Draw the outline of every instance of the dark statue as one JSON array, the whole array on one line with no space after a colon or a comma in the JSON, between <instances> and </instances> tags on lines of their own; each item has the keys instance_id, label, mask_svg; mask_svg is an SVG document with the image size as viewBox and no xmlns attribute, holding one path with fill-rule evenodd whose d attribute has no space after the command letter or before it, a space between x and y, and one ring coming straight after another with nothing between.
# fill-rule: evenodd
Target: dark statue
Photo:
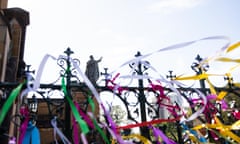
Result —
<instances>
[{"instance_id":1,"label":"dark statue","mask_svg":"<svg viewBox=\"0 0 240 144\"><path fill-rule=\"evenodd\" d=\"M102 58L102 56L99 60L95 60L93 56L91 55L90 54L90 59L87 63L86 67L86 71L85 73L88 78L92 83L94 85L96 85L96 81L98 80L100 74L99 71L98 63L101 62Z\"/></svg>"}]
</instances>

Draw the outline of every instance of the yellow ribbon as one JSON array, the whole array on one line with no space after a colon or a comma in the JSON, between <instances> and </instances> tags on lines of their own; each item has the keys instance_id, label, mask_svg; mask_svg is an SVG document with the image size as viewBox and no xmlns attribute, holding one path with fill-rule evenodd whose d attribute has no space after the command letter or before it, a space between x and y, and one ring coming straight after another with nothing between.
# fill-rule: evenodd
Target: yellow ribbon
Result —
<instances>
[{"instance_id":1,"label":"yellow ribbon","mask_svg":"<svg viewBox=\"0 0 240 144\"><path fill-rule=\"evenodd\" d=\"M213 94L217 95L217 93L213 85L207 77L206 80L209 85L209 87L211 94Z\"/></svg>"},{"instance_id":2,"label":"yellow ribbon","mask_svg":"<svg viewBox=\"0 0 240 144\"><path fill-rule=\"evenodd\" d=\"M222 100L227 94L227 92L225 91L221 91L218 95L216 99L218 100Z\"/></svg>"},{"instance_id":3,"label":"yellow ribbon","mask_svg":"<svg viewBox=\"0 0 240 144\"><path fill-rule=\"evenodd\" d=\"M209 85L210 90L212 94L216 94L216 90L214 88L213 84L209 81L208 77L211 76L224 76L221 74L208 74L205 73L201 74L192 76L178 77L175 78L175 80L198 80L205 79L206 81Z\"/></svg>"},{"instance_id":4,"label":"yellow ribbon","mask_svg":"<svg viewBox=\"0 0 240 144\"><path fill-rule=\"evenodd\" d=\"M148 139L143 136L136 134L132 134L127 136L123 136L121 137L125 140L128 139L132 139L137 138L138 139L145 144L152 144ZM116 143L115 139L112 139L112 144L115 144Z\"/></svg>"},{"instance_id":5,"label":"yellow ribbon","mask_svg":"<svg viewBox=\"0 0 240 144\"><path fill-rule=\"evenodd\" d=\"M230 46L226 49L226 52L229 52L239 47L240 46L240 42L238 42Z\"/></svg>"},{"instance_id":6,"label":"yellow ribbon","mask_svg":"<svg viewBox=\"0 0 240 144\"><path fill-rule=\"evenodd\" d=\"M213 84L210 81L208 77L211 76L224 76L221 74L208 74L204 73L202 74L193 76L189 76L181 77L183 76L179 77L176 77L175 80L198 80L205 79L209 86L209 87L211 94L216 94L217 96L217 100L221 100L228 94L226 93L228 92L224 91L219 92L218 96L217 93L215 89ZM224 74L230 77L232 75L229 73ZM240 84L239 85L240 87Z\"/></svg>"},{"instance_id":7,"label":"yellow ribbon","mask_svg":"<svg viewBox=\"0 0 240 144\"><path fill-rule=\"evenodd\" d=\"M180 76L176 77L175 80L197 80L206 79L210 76L224 76L221 74L208 74L204 73L202 74L190 76L184 76L186 77Z\"/></svg>"},{"instance_id":8,"label":"yellow ribbon","mask_svg":"<svg viewBox=\"0 0 240 144\"><path fill-rule=\"evenodd\" d=\"M240 83L234 83L234 86L239 87L240 87Z\"/></svg>"},{"instance_id":9,"label":"yellow ribbon","mask_svg":"<svg viewBox=\"0 0 240 144\"><path fill-rule=\"evenodd\" d=\"M220 57L215 59L217 60L215 61L227 62L231 62L240 63L240 59L234 59L226 57Z\"/></svg>"},{"instance_id":10,"label":"yellow ribbon","mask_svg":"<svg viewBox=\"0 0 240 144\"><path fill-rule=\"evenodd\" d=\"M201 144L201 143L196 136L192 134L189 132L188 131L188 135L192 142L197 144ZM198 132L198 134L202 136L202 134L201 133L196 130L196 132Z\"/></svg>"},{"instance_id":11,"label":"yellow ribbon","mask_svg":"<svg viewBox=\"0 0 240 144\"><path fill-rule=\"evenodd\" d=\"M233 130L240 130L240 120L239 120L233 124L231 125L226 125L222 124L220 120L216 117L214 118L215 122L216 123L210 124L201 124L191 129L196 130L198 130L204 128L210 129L214 129L219 130L219 134L221 134L221 136L225 138L229 137L236 141L236 142L240 143L240 137L239 137L230 131Z\"/></svg>"}]
</instances>

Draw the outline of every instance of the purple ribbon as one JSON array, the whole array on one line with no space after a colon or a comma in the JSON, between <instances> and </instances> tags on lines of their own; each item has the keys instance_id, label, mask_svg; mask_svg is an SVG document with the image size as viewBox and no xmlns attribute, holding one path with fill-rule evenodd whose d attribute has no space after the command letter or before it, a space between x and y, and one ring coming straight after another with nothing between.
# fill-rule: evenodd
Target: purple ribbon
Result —
<instances>
[{"instance_id":1,"label":"purple ribbon","mask_svg":"<svg viewBox=\"0 0 240 144\"><path fill-rule=\"evenodd\" d=\"M157 143L157 144L161 144L158 139L159 139L159 137L167 144L175 144L177 143L167 137L162 131L152 126L149 127L152 128L154 136L156 137Z\"/></svg>"}]
</instances>

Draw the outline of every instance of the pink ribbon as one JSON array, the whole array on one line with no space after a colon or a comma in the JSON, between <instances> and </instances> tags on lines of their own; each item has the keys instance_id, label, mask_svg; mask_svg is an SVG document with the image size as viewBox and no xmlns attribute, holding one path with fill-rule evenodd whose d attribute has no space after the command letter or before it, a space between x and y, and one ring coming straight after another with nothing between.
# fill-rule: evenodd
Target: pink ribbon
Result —
<instances>
[{"instance_id":1,"label":"pink ribbon","mask_svg":"<svg viewBox=\"0 0 240 144\"><path fill-rule=\"evenodd\" d=\"M29 118L29 114L28 107L27 106L23 106L22 108L21 106L20 113L24 118L24 120L20 127L20 133L19 140L19 144L22 144L26 131L28 126Z\"/></svg>"},{"instance_id":2,"label":"pink ribbon","mask_svg":"<svg viewBox=\"0 0 240 144\"><path fill-rule=\"evenodd\" d=\"M240 120L240 112L239 111L235 111L233 112L232 112L234 117L239 120Z\"/></svg>"}]
</instances>

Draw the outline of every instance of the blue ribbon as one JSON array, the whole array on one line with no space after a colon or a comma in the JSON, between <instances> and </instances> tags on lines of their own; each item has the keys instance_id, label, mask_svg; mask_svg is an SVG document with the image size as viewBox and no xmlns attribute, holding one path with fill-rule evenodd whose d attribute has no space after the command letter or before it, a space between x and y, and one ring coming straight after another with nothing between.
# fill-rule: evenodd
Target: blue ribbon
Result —
<instances>
[{"instance_id":1,"label":"blue ribbon","mask_svg":"<svg viewBox=\"0 0 240 144\"><path fill-rule=\"evenodd\" d=\"M30 121L28 124L27 130L24 137L22 144L31 144L29 143L34 144L40 144L40 136L38 128Z\"/></svg>"},{"instance_id":2,"label":"blue ribbon","mask_svg":"<svg viewBox=\"0 0 240 144\"><path fill-rule=\"evenodd\" d=\"M187 130L192 134L202 143L207 143L207 140L203 137L199 135L198 134L196 131L189 128L188 127L188 126L184 124L180 125L182 126L184 130Z\"/></svg>"}]
</instances>

